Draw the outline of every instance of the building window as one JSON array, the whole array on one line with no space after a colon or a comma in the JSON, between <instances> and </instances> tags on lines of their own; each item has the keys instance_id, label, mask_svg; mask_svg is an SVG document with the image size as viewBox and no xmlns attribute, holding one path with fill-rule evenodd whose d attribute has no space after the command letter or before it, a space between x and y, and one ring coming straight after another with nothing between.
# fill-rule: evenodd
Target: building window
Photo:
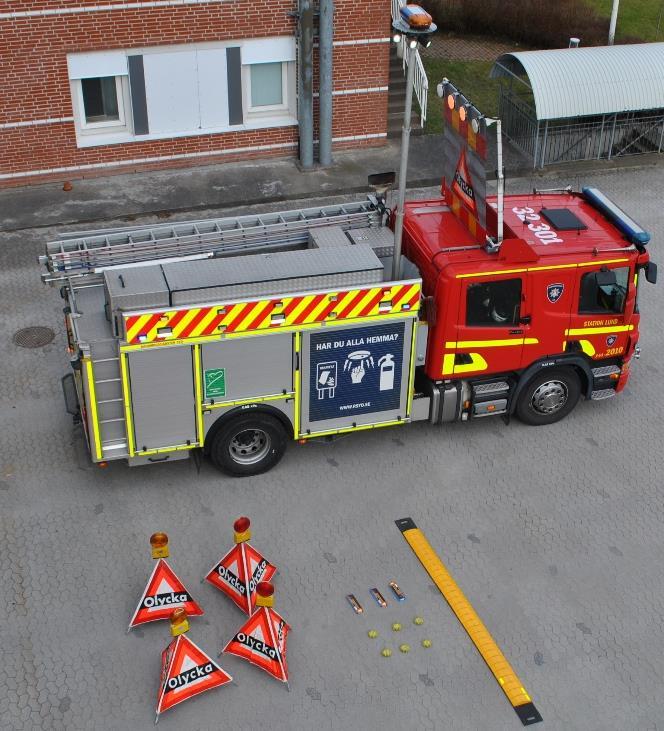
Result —
<instances>
[{"instance_id":1,"label":"building window","mask_svg":"<svg viewBox=\"0 0 664 731\"><path fill-rule=\"evenodd\" d=\"M110 77L87 78L81 80L81 89L85 121L86 125L96 124L106 122L120 122L120 109L118 89L118 77Z\"/></svg>"},{"instance_id":2,"label":"building window","mask_svg":"<svg viewBox=\"0 0 664 731\"><path fill-rule=\"evenodd\" d=\"M255 64L250 66L250 83L251 89L250 94L251 108L280 107L284 104L284 89L283 68L284 64L280 63L263 63L261 64Z\"/></svg>"},{"instance_id":3,"label":"building window","mask_svg":"<svg viewBox=\"0 0 664 731\"><path fill-rule=\"evenodd\" d=\"M284 126L297 124L295 104L295 37L284 36L217 43L186 44L162 47L68 55L68 62L78 146L82 147Z\"/></svg>"}]
</instances>

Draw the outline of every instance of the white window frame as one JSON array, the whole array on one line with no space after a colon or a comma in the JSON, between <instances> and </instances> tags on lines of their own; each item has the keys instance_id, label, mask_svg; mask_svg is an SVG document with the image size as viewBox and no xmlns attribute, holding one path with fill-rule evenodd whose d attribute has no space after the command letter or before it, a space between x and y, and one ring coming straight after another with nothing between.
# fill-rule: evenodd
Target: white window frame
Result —
<instances>
[{"instance_id":1,"label":"white window frame","mask_svg":"<svg viewBox=\"0 0 664 731\"><path fill-rule=\"evenodd\" d=\"M284 61L274 61L269 64L278 63L281 65L282 103L274 105L265 105L251 106L252 92L251 69L255 66L267 65L265 64L249 64L243 67L247 71L242 74L243 87L246 87L246 111L250 114L258 114L265 112L271 115L274 112L279 112L288 110L289 105L288 84L288 62Z\"/></svg>"},{"instance_id":2,"label":"white window frame","mask_svg":"<svg viewBox=\"0 0 664 731\"><path fill-rule=\"evenodd\" d=\"M295 61L274 59L266 62L282 63L282 105L251 107L251 89L250 66L255 64L242 64L241 76L244 117L244 124L204 128L165 133L134 134L129 79L128 74L115 74L119 119L100 122L86 122L82 88L80 78L69 78L77 145L79 149L109 145L139 143L165 139L191 137L249 130L266 129L298 125L296 108L297 88ZM126 49L123 53L144 55L193 50L223 49L228 47L264 43L272 39L259 39L219 41L154 46Z\"/></svg>"},{"instance_id":3,"label":"white window frame","mask_svg":"<svg viewBox=\"0 0 664 731\"><path fill-rule=\"evenodd\" d=\"M134 133L128 121L129 117L127 113L129 109L129 76L115 76L115 91L118 102L118 119L109 119L102 122L88 122L85 116L85 103L83 97L83 88L82 79L74 79L70 82L74 104L74 116L79 134L83 136L99 133L128 132ZM100 144L104 144L100 137Z\"/></svg>"}]
</instances>

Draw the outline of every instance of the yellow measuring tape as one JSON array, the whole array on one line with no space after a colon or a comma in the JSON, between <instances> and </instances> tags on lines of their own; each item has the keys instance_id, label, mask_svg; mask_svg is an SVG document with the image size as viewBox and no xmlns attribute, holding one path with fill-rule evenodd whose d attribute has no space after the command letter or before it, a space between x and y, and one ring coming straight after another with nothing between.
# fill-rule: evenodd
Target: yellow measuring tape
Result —
<instances>
[{"instance_id":1,"label":"yellow measuring tape","mask_svg":"<svg viewBox=\"0 0 664 731\"><path fill-rule=\"evenodd\" d=\"M410 517L394 521L405 539L432 579L467 632L469 636L491 670L524 726L540 722L542 718L520 680L473 608L421 531Z\"/></svg>"}]
</instances>

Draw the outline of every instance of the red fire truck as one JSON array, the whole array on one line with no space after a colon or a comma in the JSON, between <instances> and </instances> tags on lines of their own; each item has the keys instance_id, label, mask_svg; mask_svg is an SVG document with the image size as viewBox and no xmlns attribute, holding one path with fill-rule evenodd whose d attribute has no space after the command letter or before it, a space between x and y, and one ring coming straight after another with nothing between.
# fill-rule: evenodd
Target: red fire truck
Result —
<instances>
[{"instance_id":1,"label":"red fire truck","mask_svg":"<svg viewBox=\"0 0 664 731\"><path fill-rule=\"evenodd\" d=\"M268 470L281 459L289 439L299 441L426 420L433 424L514 415L531 425L552 424L570 413L581 397L599 402L624 390L633 360L639 356L639 289L642 279L656 282L656 269L645 248L651 236L597 189L544 191L486 199L482 186L485 119L449 85L445 88L449 160L441 197L406 203L395 240L395 213L387 207L385 180L374 179L376 193L364 201L249 216L64 234L45 248L43 281L61 287L72 370L62 381L68 410L82 422L92 460L100 464L122 459L135 466L205 454L221 469L233 475L252 475Z\"/></svg>"}]
</instances>

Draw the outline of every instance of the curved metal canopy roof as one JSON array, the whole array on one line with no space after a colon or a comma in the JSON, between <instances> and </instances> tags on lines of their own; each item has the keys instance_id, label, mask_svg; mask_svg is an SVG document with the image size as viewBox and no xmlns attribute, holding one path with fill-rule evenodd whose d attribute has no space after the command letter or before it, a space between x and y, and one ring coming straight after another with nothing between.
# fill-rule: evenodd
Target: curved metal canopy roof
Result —
<instances>
[{"instance_id":1,"label":"curved metal canopy roof","mask_svg":"<svg viewBox=\"0 0 664 731\"><path fill-rule=\"evenodd\" d=\"M506 53L498 58L491 71L491 77L527 75L533 93L538 120L545 120L664 108L664 42L639 44Z\"/></svg>"}]
</instances>

